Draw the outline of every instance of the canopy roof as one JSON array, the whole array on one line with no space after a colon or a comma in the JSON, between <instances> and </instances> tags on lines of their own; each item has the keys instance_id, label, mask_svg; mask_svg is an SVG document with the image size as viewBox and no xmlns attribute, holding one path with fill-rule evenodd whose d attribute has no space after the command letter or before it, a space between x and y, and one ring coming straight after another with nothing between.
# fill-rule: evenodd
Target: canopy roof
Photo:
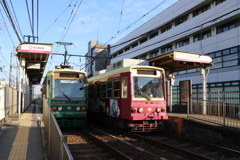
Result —
<instances>
[{"instance_id":1,"label":"canopy roof","mask_svg":"<svg viewBox=\"0 0 240 160\"><path fill-rule=\"evenodd\" d=\"M28 43L24 42L19 45L18 46L16 50L19 61L20 62L22 67L24 67L28 78L29 78L29 82L32 84L39 84L42 78L47 61L49 56L52 52L52 44L48 43Z\"/></svg>"},{"instance_id":2,"label":"canopy roof","mask_svg":"<svg viewBox=\"0 0 240 160\"><path fill-rule=\"evenodd\" d=\"M173 50L173 51L168 52L151 58L147 59L149 61L150 65L163 68L171 73L187 70L197 68L201 68L199 67L205 68L213 65L212 59L210 56L206 55L193 53L178 51Z\"/></svg>"}]
</instances>

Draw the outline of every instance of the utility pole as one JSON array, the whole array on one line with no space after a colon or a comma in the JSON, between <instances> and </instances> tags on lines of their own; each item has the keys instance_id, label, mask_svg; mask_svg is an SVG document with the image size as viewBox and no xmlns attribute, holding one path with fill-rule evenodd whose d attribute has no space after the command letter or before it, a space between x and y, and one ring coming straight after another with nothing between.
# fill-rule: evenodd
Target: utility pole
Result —
<instances>
[{"instance_id":1,"label":"utility pole","mask_svg":"<svg viewBox=\"0 0 240 160\"><path fill-rule=\"evenodd\" d=\"M13 53L11 51L10 56L10 67L9 80L9 87L12 87L12 55Z\"/></svg>"}]
</instances>

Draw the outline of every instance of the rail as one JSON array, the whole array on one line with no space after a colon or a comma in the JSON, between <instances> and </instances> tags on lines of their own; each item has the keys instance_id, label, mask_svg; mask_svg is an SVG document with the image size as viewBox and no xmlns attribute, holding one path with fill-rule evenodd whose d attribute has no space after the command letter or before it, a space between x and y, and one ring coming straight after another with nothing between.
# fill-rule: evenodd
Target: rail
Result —
<instances>
[{"instance_id":1,"label":"rail","mask_svg":"<svg viewBox=\"0 0 240 160\"><path fill-rule=\"evenodd\" d=\"M59 127L57 122L50 109L46 98L44 96L43 99L43 119L45 127L45 129L48 145L48 159L68 160L73 160L73 156L72 156L67 144L67 137L63 135L60 128Z\"/></svg>"},{"instance_id":2,"label":"rail","mask_svg":"<svg viewBox=\"0 0 240 160\"><path fill-rule=\"evenodd\" d=\"M217 101L204 100L202 99L189 98L189 100L187 104L187 117L201 120L217 124L228 127L232 127L235 128L240 129L240 104L234 103L229 103ZM206 108L203 107L204 103L202 102L206 101Z\"/></svg>"}]
</instances>

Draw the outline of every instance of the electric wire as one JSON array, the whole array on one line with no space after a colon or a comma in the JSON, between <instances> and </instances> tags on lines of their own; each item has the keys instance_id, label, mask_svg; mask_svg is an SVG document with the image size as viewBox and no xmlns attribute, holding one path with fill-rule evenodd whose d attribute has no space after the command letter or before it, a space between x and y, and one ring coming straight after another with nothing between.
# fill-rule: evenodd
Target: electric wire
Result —
<instances>
[{"instance_id":1,"label":"electric wire","mask_svg":"<svg viewBox=\"0 0 240 160\"><path fill-rule=\"evenodd\" d=\"M123 2L123 3L120 15L120 18L118 27L117 32L119 32L119 30L120 26L123 13L124 3L125 5L125 0Z\"/></svg>"},{"instance_id":2,"label":"electric wire","mask_svg":"<svg viewBox=\"0 0 240 160\"><path fill-rule=\"evenodd\" d=\"M71 3L70 3L59 16L55 19L53 23L51 24L50 25L43 33L39 38L40 38L52 27L55 22L56 24L56 20L57 22L59 18L66 12L69 7L71 7Z\"/></svg>"},{"instance_id":3,"label":"electric wire","mask_svg":"<svg viewBox=\"0 0 240 160\"><path fill-rule=\"evenodd\" d=\"M10 0L11 5L12 9L12 10L14 14L15 20L14 18L15 23L17 26L18 30L20 33L22 37L23 37L23 36L19 23L16 15L15 10L13 6L12 1Z\"/></svg>"},{"instance_id":4,"label":"electric wire","mask_svg":"<svg viewBox=\"0 0 240 160\"><path fill-rule=\"evenodd\" d=\"M11 25L12 25L14 31L20 43L22 43L22 41L17 30L12 18L12 17L5 1L6 0L2 0L1 2L0 0L2 7L3 7L6 14L9 20Z\"/></svg>"},{"instance_id":5,"label":"electric wire","mask_svg":"<svg viewBox=\"0 0 240 160\"><path fill-rule=\"evenodd\" d=\"M5 27L7 31L8 35L10 38L14 48L15 45L12 38L10 34L7 26L5 25ZM2 13L1 8L0 11L4 24L5 24L6 24L5 19Z\"/></svg>"},{"instance_id":6,"label":"electric wire","mask_svg":"<svg viewBox=\"0 0 240 160\"><path fill-rule=\"evenodd\" d=\"M150 46L160 43L166 40L168 40L172 38L176 38L176 36L181 36L181 34L185 34L186 35L188 31L190 31L196 28L202 27L201 26L211 22L216 21L216 20L221 18L227 15L232 13L233 12L238 11L240 8L236 8L238 9L233 10L218 17L212 20L210 20L199 25L188 29L189 30L183 30L183 31L179 33L166 38L160 41L158 41L154 43L144 46L141 47L133 51L129 52L128 52L124 54L119 55L118 57L121 57L126 55L137 51ZM85 68L90 64L103 53L103 51L101 52L92 60L87 64L86 64L84 68ZM127 43L131 41L132 41L132 39L124 42L123 42L120 44L113 46L111 46L111 48L115 47L119 45L121 45L125 43ZM142 36L147 33L143 33L145 34L139 36ZM148 32L154 31L152 30ZM136 38L135 36L134 40Z\"/></svg>"},{"instance_id":7,"label":"electric wire","mask_svg":"<svg viewBox=\"0 0 240 160\"><path fill-rule=\"evenodd\" d=\"M167 1L169 0L164 0L156 6L148 12L146 13L142 16L136 20L131 23L131 24L126 27L125 27L121 30L117 32L114 36L112 36L110 40L106 42L106 44L110 42L110 41L118 36L128 29L139 21L148 14L154 10Z\"/></svg>"}]
</instances>

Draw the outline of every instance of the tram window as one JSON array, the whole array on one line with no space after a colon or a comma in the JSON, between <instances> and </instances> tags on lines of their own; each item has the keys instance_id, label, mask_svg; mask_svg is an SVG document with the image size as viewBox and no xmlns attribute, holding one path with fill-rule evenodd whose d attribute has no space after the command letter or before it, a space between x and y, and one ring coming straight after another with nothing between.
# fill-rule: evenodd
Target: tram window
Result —
<instances>
[{"instance_id":1,"label":"tram window","mask_svg":"<svg viewBox=\"0 0 240 160\"><path fill-rule=\"evenodd\" d=\"M97 83L97 97L100 98L101 93L101 89L100 91L101 88L101 84L99 83Z\"/></svg>"},{"instance_id":2,"label":"tram window","mask_svg":"<svg viewBox=\"0 0 240 160\"><path fill-rule=\"evenodd\" d=\"M127 78L122 78L122 98L127 98Z\"/></svg>"},{"instance_id":3,"label":"tram window","mask_svg":"<svg viewBox=\"0 0 240 160\"><path fill-rule=\"evenodd\" d=\"M102 83L101 84L101 97L104 98L106 97L106 83L104 82Z\"/></svg>"},{"instance_id":4,"label":"tram window","mask_svg":"<svg viewBox=\"0 0 240 160\"><path fill-rule=\"evenodd\" d=\"M46 98L49 98L49 93L51 89L50 88L50 80L48 80L47 83L46 94Z\"/></svg>"},{"instance_id":5,"label":"tram window","mask_svg":"<svg viewBox=\"0 0 240 160\"><path fill-rule=\"evenodd\" d=\"M94 85L90 85L88 88L88 97L89 97L93 98L94 94Z\"/></svg>"},{"instance_id":6,"label":"tram window","mask_svg":"<svg viewBox=\"0 0 240 160\"><path fill-rule=\"evenodd\" d=\"M114 97L120 97L119 90L120 92L119 80L116 80L112 83L114 83Z\"/></svg>"},{"instance_id":7,"label":"tram window","mask_svg":"<svg viewBox=\"0 0 240 160\"><path fill-rule=\"evenodd\" d=\"M107 84L107 97L112 98L112 81L108 81Z\"/></svg>"}]
</instances>

